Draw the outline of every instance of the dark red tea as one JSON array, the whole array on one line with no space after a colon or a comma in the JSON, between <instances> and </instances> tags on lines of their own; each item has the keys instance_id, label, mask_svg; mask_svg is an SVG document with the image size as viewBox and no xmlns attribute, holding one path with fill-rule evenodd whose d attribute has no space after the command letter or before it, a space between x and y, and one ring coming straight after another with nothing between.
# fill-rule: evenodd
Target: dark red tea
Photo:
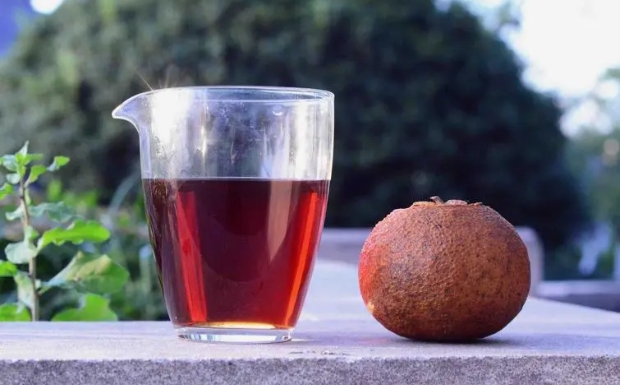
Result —
<instances>
[{"instance_id":1,"label":"dark red tea","mask_svg":"<svg viewBox=\"0 0 620 385\"><path fill-rule=\"evenodd\" d=\"M316 249L324 219L329 187L329 181L306 181L229 178L208 179L147 179L143 181L151 240L160 275L160 280L171 320L176 326L225 327L262 327L291 328L297 321L305 295Z\"/></svg>"}]
</instances>

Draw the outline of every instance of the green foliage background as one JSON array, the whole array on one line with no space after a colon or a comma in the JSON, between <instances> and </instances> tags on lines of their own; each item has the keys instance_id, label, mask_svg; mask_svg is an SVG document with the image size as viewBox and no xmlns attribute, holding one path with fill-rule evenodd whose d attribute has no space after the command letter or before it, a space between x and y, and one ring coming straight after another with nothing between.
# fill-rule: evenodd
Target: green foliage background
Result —
<instances>
[{"instance_id":1,"label":"green foliage background","mask_svg":"<svg viewBox=\"0 0 620 385\"><path fill-rule=\"evenodd\" d=\"M105 203L118 183L138 167L137 133L125 123L110 119L110 111L125 98L152 87L190 85L251 84L326 88L336 93L336 128L335 161L327 226L371 226L391 210L434 195L478 201L492 206L514 224L534 226L550 251L565 242L588 219L581 190L567 168L563 156L566 141L559 129L560 110L551 97L530 90L521 82L521 67L513 52L458 3L445 11L438 11L431 0L404 1L338 0L211 0L207 1L113 0L84 1L68 0L54 15L42 18L27 29L0 70L0 152L12 151L27 138L35 149L45 148L46 153L65 153L74 160L65 174L67 187L84 191L97 187Z\"/></svg>"}]
</instances>

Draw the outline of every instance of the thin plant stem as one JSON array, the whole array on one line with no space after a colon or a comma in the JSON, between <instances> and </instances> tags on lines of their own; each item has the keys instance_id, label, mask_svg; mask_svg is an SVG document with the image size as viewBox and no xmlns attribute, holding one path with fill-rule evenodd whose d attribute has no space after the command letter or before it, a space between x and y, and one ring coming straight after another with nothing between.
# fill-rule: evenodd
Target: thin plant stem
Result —
<instances>
[{"instance_id":1,"label":"thin plant stem","mask_svg":"<svg viewBox=\"0 0 620 385\"><path fill-rule=\"evenodd\" d=\"M38 321L40 317L39 314L39 295L36 286L37 274L36 257L33 257L29 262L29 275L33 288L33 305L31 311L31 317L32 321ZM24 240L29 242L27 229L30 225L30 214L28 210L28 193L26 184L23 177L19 185L19 193L20 203L23 213L22 222L24 233Z\"/></svg>"}]
</instances>

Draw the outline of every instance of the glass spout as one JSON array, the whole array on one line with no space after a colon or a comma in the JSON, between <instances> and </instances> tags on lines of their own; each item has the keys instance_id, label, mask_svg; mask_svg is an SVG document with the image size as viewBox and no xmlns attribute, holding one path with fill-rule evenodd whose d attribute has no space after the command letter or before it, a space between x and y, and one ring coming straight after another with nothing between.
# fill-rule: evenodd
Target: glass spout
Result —
<instances>
[{"instance_id":1,"label":"glass spout","mask_svg":"<svg viewBox=\"0 0 620 385\"><path fill-rule=\"evenodd\" d=\"M148 92L132 96L126 100L112 111L112 117L115 119L124 120L133 124L139 132L141 131L140 127L144 125L146 116L148 113Z\"/></svg>"}]
</instances>

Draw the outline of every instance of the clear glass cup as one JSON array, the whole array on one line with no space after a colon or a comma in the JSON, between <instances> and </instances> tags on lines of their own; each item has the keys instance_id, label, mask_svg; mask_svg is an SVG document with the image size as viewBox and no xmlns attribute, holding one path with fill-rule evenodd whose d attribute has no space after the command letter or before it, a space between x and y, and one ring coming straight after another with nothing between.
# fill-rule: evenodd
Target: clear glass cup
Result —
<instances>
[{"instance_id":1,"label":"clear glass cup","mask_svg":"<svg viewBox=\"0 0 620 385\"><path fill-rule=\"evenodd\" d=\"M146 203L150 239L170 320L181 338L202 341L251 342L276 342L290 340L304 302L325 217L333 159L334 94L320 90L274 87L232 87L191 87L156 90L133 96L114 110L113 117L131 122L139 131L142 180Z\"/></svg>"}]
</instances>

